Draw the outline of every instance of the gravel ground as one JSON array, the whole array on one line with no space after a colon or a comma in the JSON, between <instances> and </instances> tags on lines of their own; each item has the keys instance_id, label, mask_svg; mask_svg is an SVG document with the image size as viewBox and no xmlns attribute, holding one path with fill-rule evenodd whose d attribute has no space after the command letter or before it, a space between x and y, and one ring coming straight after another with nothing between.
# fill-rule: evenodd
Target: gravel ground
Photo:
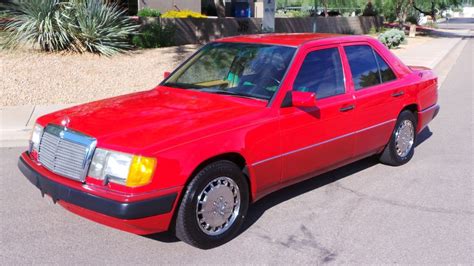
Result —
<instances>
[{"instance_id":1,"label":"gravel ground","mask_svg":"<svg viewBox=\"0 0 474 266\"><path fill-rule=\"evenodd\" d=\"M153 88L163 79L163 72L172 70L200 46L194 45L181 46L138 51L128 55L118 55L110 58L89 54L50 54L33 51L0 51L1 80L0 85L0 106L80 103Z\"/></svg>"}]
</instances>

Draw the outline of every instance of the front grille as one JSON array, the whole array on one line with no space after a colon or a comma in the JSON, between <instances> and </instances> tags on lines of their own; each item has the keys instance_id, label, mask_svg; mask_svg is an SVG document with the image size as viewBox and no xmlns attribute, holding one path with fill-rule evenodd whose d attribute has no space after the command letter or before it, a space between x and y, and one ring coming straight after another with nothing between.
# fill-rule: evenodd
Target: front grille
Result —
<instances>
[{"instance_id":1,"label":"front grille","mask_svg":"<svg viewBox=\"0 0 474 266\"><path fill-rule=\"evenodd\" d=\"M74 180L83 181L85 179L90 162L91 157L96 143L95 139L78 132L60 127L55 125L50 125L45 128L39 147L39 162L46 168L54 173Z\"/></svg>"}]
</instances>

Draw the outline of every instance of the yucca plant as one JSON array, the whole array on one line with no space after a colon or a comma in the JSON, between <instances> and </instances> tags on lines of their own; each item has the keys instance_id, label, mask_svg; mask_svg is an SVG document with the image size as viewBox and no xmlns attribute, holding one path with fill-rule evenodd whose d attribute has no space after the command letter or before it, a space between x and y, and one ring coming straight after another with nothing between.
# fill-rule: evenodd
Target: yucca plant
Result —
<instances>
[{"instance_id":1,"label":"yucca plant","mask_svg":"<svg viewBox=\"0 0 474 266\"><path fill-rule=\"evenodd\" d=\"M126 11L120 8L117 3L107 3L101 0L71 0L70 4L71 8L70 13L74 16L74 20L70 23L70 30L74 39L73 46L75 50L82 52L87 51L107 55L107 56L130 49L133 47L130 43L130 36L138 31L138 25L132 20L125 16Z\"/></svg>"},{"instance_id":2,"label":"yucca plant","mask_svg":"<svg viewBox=\"0 0 474 266\"><path fill-rule=\"evenodd\" d=\"M30 0L26 1L18 1L9 7L7 12L14 20L7 24L5 29L8 33L6 37L6 41L3 46L9 48L14 48L23 44L30 44L45 51L57 51L66 50L78 52L91 52L109 56L132 48L129 42L130 36L136 33L139 26L125 15L125 11L119 8L117 4L109 3L105 0Z\"/></svg>"},{"instance_id":3,"label":"yucca plant","mask_svg":"<svg viewBox=\"0 0 474 266\"><path fill-rule=\"evenodd\" d=\"M7 33L5 37L5 41L2 46L9 48L15 48L20 45L30 44L45 51L58 51L68 49L72 41L72 37L68 30L69 18L65 16L63 11L65 7L64 3L59 0L31 0L13 3L9 5L6 12L13 20L5 25L5 30Z\"/></svg>"}]
</instances>

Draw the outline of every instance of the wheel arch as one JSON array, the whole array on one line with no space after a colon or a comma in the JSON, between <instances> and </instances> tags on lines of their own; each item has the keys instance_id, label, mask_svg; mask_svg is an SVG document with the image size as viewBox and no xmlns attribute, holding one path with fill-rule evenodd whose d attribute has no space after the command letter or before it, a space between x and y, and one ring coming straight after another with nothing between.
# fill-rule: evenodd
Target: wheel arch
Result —
<instances>
[{"instance_id":1,"label":"wheel arch","mask_svg":"<svg viewBox=\"0 0 474 266\"><path fill-rule=\"evenodd\" d=\"M418 118L419 112L419 105L416 103L410 103L412 104L408 104L403 107L399 114L400 114L404 111L408 111L412 112L415 118L417 132L419 132L419 116Z\"/></svg>"},{"instance_id":2,"label":"wheel arch","mask_svg":"<svg viewBox=\"0 0 474 266\"><path fill-rule=\"evenodd\" d=\"M418 104L414 103L410 104L408 104L404 106L400 112L400 113L406 110L408 110L412 112L415 116L416 117L419 110L418 108Z\"/></svg>"},{"instance_id":3,"label":"wheel arch","mask_svg":"<svg viewBox=\"0 0 474 266\"><path fill-rule=\"evenodd\" d=\"M247 164L245 159L240 153L234 152L226 152L228 153L224 153L216 155L215 155L203 161L193 170L186 183L186 185L189 183L193 176L197 174L203 168L211 163L222 160L227 160L235 163L243 172Z\"/></svg>"},{"instance_id":4,"label":"wheel arch","mask_svg":"<svg viewBox=\"0 0 474 266\"><path fill-rule=\"evenodd\" d=\"M254 196L252 192L252 184L250 174L247 169L247 162L243 155L237 152L227 152L212 156L198 164L191 173L188 177L184 185L183 190L184 191L192 180L195 175L201 170L208 165L214 162L225 160L230 161L234 163L241 169L248 184L249 202L253 202ZM176 221L177 211L174 211L172 219L170 225L170 229L174 230L175 223ZM177 200L176 206L179 206L181 204L183 197L185 193L183 191Z\"/></svg>"}]
</instances>

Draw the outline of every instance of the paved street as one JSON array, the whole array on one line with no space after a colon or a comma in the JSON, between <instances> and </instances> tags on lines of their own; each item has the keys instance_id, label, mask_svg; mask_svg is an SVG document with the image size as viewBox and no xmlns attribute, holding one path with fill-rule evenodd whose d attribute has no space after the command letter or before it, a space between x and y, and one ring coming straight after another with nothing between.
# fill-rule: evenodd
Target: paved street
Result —
<instances>
[{"instance_id":1,"label":"paved street","mask_svg":"<svg viewBox=\"0 0 474 266\"><path fill-rule=\"evenodd\" d=\"M22 176L17 169L16 164L21 148L5 148L0 150L0 210L1 232L0 261L4 264L43 263L66 264L198 263L202 264L259 263L277 264L326 263L469 263L474 262L473 153L473 40L468 40L440 90L441 112L435 121L420 136L414 159L409 164L397 168L378 164L372 157L270 195L251 207L245 230L234 240L221 247L206 251L193 248L164 234L147 237L138 236L115 230L89 221L68 212L47 198L41 198L39 191Z\"/></svg>"},{"instance_id":2,"label":"paved street","mask_svg":"<svg viewBox=\"0 0 474 266\"><path fill-rule=\"evenodd\" d=\"M469 29L474 30L474 18L453 18L438 24L438 27L442 29Z\"/></svg>"}]
</instances>

